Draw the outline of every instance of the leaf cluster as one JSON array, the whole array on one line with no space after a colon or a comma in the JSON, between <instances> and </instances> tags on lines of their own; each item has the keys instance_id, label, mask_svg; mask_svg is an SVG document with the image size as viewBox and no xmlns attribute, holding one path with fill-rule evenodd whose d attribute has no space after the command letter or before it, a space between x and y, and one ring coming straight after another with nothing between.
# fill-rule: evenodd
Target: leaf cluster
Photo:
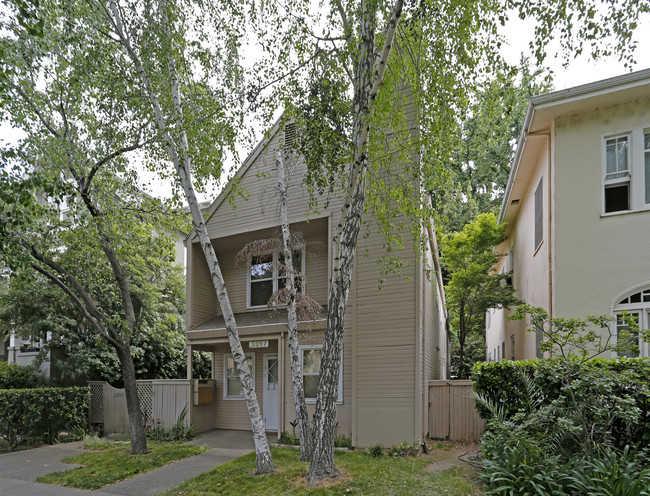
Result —
<instances>
[{"instance_id":1,"label":"leaf cluster","mask_svg":"<svg viewBox=\"0 0 650 496\"><path fill-rule=\"evenodd\" d=\"M540 345L540 349L544 352L549 352L550 356L575 357L582 361L586 361L609 352L616 352L620 356L638 356L639 350L639 337L643 339L648 337L649 331L639 329L638 321L631 315L625 313L619 314L619 319L624 325L616 329L617 322L615 318L607 315L593 315L582 318L550 318L548 314L544 309L526 304L522 304L517 306L512 314L508 316L508 320L526 320L528 325L527 332L540 333L544 338Z\"/></svg>"}]
</instances>

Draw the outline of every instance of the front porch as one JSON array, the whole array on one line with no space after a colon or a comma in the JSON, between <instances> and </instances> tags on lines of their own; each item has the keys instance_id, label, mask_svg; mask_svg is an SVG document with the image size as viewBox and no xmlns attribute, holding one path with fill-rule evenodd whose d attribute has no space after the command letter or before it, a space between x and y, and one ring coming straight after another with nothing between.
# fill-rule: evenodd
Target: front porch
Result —
<instances>
[{"instance_id":1,"label":"front porch","mask_svg":"<svg viewBox=\"0 0 650 496\"><path fill-rule=\"evenodd\" d=\"M264 310L236 314L240 339L252 373L257 397L262 411L266 432L276 434L278 438L283 430L288 430L295 416L292 391L286 327L286 310L274 312ZM212 353L212 373L210 383L214 384L214 394L211 400L194 401L191 412L191 422L199 433L213 429L230 429L250 431L251 427L246 404L236 368L233 361L223 319L218 315L187 332L188 365L187 372L190 379L192 370L191 351L201 351ZM324 316L313 322L300 322L298 326L301 337L301 344L314 345L321 343L325 320Z\"/></svg>"}]
</instances>

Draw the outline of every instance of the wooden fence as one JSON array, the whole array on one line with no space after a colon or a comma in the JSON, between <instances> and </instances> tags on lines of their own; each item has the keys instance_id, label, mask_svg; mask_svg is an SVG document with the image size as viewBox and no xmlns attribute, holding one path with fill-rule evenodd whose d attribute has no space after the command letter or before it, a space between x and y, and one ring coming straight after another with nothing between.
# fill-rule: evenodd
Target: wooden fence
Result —
<instances>
[{"instance_id":1,"label":"wooden fence","mask_svg":"<svg viewBox=\"0 0 650 496\"><path fill-rule=\"evenodd\" d=\"M484 430L484 422L479 416L475 408L474 401L470 395L472 388L470 380L454 380L452 381L428 381L429 422L429 437L433 439L445 439L453 441L468 441L479 442Z\"/></svg>"},{"instance_id":2,"label":"wooden fence","mask_svg":"<svg viewBox=\"0 0 650 496\"><path fill-rule=\"evenodd\" d=\"M176 424L184 408L186 412L184 422L186 426L190 426L191 392L191 380L141 380L136 382L145 424L149 428L157 426L169 427ZM129 433L129 423L124 390L115 388L106 382L93 381L89 383L91 394L89 413L89 419L92 424L103 424L103 432L108 433Z\"/></svg>"}]
</instances>

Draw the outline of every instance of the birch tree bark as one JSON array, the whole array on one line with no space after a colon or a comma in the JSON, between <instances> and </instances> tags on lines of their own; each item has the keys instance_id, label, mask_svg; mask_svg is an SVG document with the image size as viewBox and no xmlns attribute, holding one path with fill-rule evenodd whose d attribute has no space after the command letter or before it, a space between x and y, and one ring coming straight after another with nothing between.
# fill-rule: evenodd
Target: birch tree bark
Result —
<instances>
[{"instance_id":1,"label":"birch tree bark","mask_svg":"<svg viewBox=\"0 0 650 496\"><path fill-rule=\"evenodd\" d=\"M321 361L321 367L315 416L313 455L307 476L310 486L327 477L337 477L339 472L334 463L333 449L336 432L336 405L345 318L353 267L365 198L365 189L368 161L367 146L374 103L382 83L403 7L403 0L396 0L386 31L383 49L378 58L375 54L375 37L377 6L373 0L363 0L360 7L360 35L357 49L353 51L358 57L355 64L354 85L354 124L353 129L354 159L350 169L348 187L344 199L340 218L333 241L334 260L330 283L327 321ZM341 4L337 2L344 26L349 26Z\"/></svg>"},{"instance_id":2,"label":"birch tree bark","mask_svg":"<svg viewBox=\"0 0 650 496\"><path fill-rule=\"evenodd\" d=\"M275 471L267 440L260 406L253 385L253 381L239 337L236 322L216 253L209 236L191 178L191 167L192 163L187 134L183 125L183 103L174 54L175 47L167 7L167 3L163 0L158 6L164 37L170 45L167 51L167 75L170 87L171 117L166 117L158 95L137 51L124 27L121 10L117 0L110 0L110 12L97 3L96 7L107 15L119 42L125 50L136 70L155 116L155 121L164 142L166 150L172 162L189 206L194 229L207 262L212 283L223 314L230 347L240 378L252 427L256 453L256 475Z\"/></svg>"},{"instance_id":3,"label":"birch tree bark","mask_svg":"<svg viewBox=\"0 0 650 496\"><path fill-rule=\"evenodd\" d=\"M296 295L296 281L293 263L293 250L287 210L287 192L288 186L286 170L282 152L278 150L276 157L280 203L281 226L284 257L284 264L286 268L286 285L289 295L287 306L287 329L290 358L292 385L296 415L299 430L301 457L302 462L311 460L313 442L311 426L305 400L304 387L299 352L299 344L297 328Z\"/></svg>"}]
</instances>

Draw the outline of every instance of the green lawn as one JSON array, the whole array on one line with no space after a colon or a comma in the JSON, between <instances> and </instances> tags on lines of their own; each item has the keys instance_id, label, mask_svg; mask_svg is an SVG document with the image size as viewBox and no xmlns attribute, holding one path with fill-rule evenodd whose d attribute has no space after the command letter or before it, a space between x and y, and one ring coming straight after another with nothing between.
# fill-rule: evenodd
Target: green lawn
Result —
<instances>
[{"instance_id":1,"label":"green lawn","mask_svg":"<svg viewBox=\"0 0 650 496\"><path fill-rule=\"evenodd\" d=\"M472 496L483 494L475 479L473 472L467 468L459 466L434 475L422 470L431 461L429 457L405 458L372 458L358 451L336 451L335 456L337 467L341 470L343 478L325 485L307 490L303 479L309 464L299 461L299 450L291 448L274 448L272 453L278 472L262 476L250 476L255 467L255 454L251 453L227 463L199 476L164 494L164 496L189 495L240 495L245 494L288 495L306 494L315 495L400 495Z\"/></svg>"},{"instance_id":2,"label":"green lawn","mask_svg":"<svg viewBox=\"0 0 650 496\"><path fill-rule=\"evenodd\" d=\"M175 461L197 454L208 449L204 447L155 442L149 441L148 445L150 452L146 455L129 455L130 444L124 443L102 443L92 447L99 450L61 460L67 463L81 464L85 466L67 471L54 473L41 477L36 481L47 483L86 489L97 489L154 469Z\"/></svg>"}]
</instances>

